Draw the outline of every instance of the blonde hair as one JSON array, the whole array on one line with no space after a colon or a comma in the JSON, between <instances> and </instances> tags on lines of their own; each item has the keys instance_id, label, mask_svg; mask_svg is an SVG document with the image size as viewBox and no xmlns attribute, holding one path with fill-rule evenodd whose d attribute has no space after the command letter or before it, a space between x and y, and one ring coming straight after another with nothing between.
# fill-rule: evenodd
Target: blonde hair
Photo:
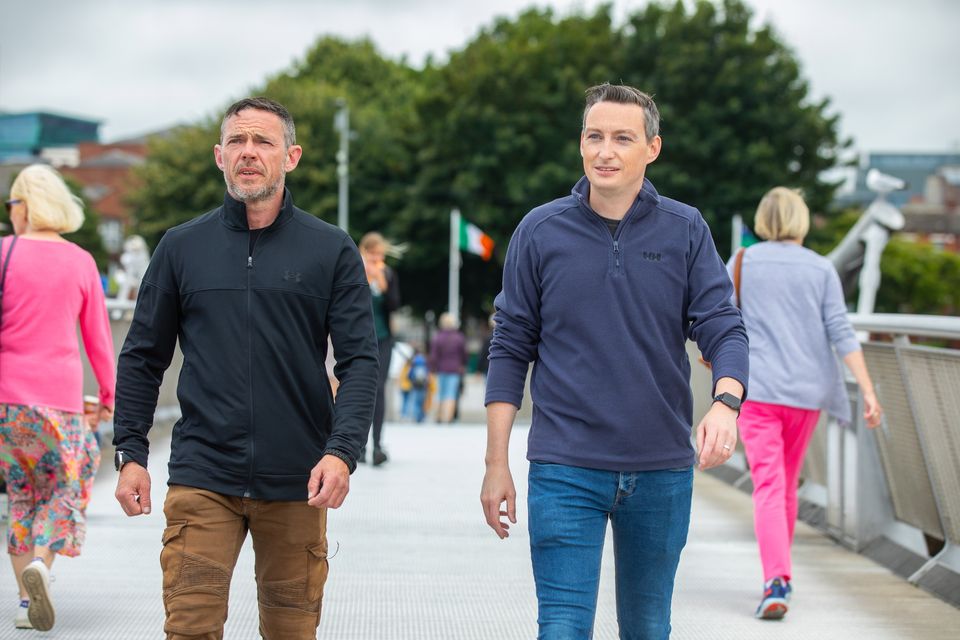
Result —
<instances>
[{"instance_id":1,"label":"blonde hair","mask_svg":"<svg viewBox=\"0 0 960 640\"><path fill-rule=\"evenodd\" d=\"M456 317L452 313L448 312L445 312L440 315L439 319L438 324L441 329L457 329L459 323Z\"/></svg>"},{"instance_id":2,"label":"blonde hair","mask_svg":"<svg viewBox=\"0 0 960 640\"><path fill-rule=\"evenodd\" d=\"M35 164L22 169L11 187L10 198L23 200L27 208L27 222L32 231L54 231L58 233L69 233L81 228L84 218L82 201L70 191L60 174L49 165Z\"/></svg>"},{"instance_id":3,"label":"blonde hair","mask_svg":"<svg viewBox=\"0 0 960 640\"><path fill-rule=\"evenodd\" d=\"M809 210L799 190L778 186L767 192L761 200L756 211L754 226L755 234L765 240L795 240L802 241L808 233L810 222Z\"/></svg>"},{"instance_id":4,"label":"blonde hair","mask_svg":"<svg viewBox=\"0 0 960 640\"><path fill-rule=\"evenodd\" d=\"M389 241L381 234L375 231L371 231L363 235L358 243L358 247L361 252L367 252L382 249L385 255L397 259L401 258L408 248L406 244L395 244Z\"/></svg>"}]
</instances>

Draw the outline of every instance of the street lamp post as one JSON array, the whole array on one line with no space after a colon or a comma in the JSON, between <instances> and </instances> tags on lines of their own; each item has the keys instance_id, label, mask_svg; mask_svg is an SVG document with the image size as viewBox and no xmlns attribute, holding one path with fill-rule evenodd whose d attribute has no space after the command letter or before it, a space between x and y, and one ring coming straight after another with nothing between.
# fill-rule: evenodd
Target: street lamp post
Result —
<instances>
[{"instance_id":1,"label":"street lamp post","mask_svg":"<svg viewBox=\"0 0 960 640\"><path fill-rule=\"evenodd\" d=\"M350 136L349 117L349 110L345 98L338 98L336 102L337 110L334 120L334 128L340 135L340 146L336 155L337 161L337 170L339 185L338 210L338 226L346 232L348 228L349 208L349 140Z\"/></svg>"}]
</instances>

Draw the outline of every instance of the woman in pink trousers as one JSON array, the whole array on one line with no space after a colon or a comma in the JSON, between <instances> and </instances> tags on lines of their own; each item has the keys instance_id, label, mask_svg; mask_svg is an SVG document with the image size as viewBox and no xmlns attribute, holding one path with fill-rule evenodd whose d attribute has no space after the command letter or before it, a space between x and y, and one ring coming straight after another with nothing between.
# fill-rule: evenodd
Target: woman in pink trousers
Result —
<instances>
[{"instance_id":1,"label":"woman in pink trousers","mask_svg":"<svg viewBox=\"0 0 960 640\"><path fill-rule=\"evenodd\" d=\"M742 408L738 423L753 482L754 520L764 577L764 591L756 616L762 619L780 619L786 614L792 589L791 547L798 507L796 489L806 450L822 409L845 423L852 418L837 356L849 367L863 395L864 420L871 429L880 423L881 411L859 344L848 318L838 274L830 261L801 245L809 229L809 210L798 192L778 186L763 196L755 217L755 233L766 241L750 247L743 253L738 301L750 341L750 393ZM727 267L733 273L735 259Z\"/></svg>"}]
</instances>

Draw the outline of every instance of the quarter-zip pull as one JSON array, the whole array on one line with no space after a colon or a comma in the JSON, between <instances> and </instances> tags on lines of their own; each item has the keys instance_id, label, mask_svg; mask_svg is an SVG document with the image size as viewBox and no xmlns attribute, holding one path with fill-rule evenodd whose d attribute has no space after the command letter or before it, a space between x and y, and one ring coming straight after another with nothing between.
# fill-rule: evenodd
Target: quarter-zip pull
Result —
<instances>
[{"instance_id":1,"label":"quarter-zip pull","mask_svg":"<svg viewBox=\"0 0 960 640\"><path fill-rule=\"evenodd\" d=\"M619 249L619 245L618 240L613 240L613 246L615 258L615 264L618 270L620 266Z\"/></svg>"},{"instance_id":2,"label":"quarter-zip pull","mask_svg":"<svg viewBox=\"0 0 960 640\"><path fill-rule=\"evenodd\" d=\"M248 256L247 267L248 268L252 268L253 264L253 260L252 255L250 256Z\"/></svg>"}]
</instances>

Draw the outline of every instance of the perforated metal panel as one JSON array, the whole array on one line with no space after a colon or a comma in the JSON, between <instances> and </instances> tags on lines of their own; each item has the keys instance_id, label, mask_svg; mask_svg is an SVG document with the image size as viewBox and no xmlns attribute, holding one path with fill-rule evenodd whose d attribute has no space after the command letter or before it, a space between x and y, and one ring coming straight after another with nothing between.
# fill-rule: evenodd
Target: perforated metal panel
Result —
<instances>
[{"instance_id":1,"label":"perforated metal panel","mask_svg":"<svg viewBox=\"0 0 960 640\"><path fill-rule=\"evenodd\" d=\"M828 417L825 411L821 413L818 423L809 444L803 468L802 477L806 480L822 486L827 486L827 458L826 425Z\"/></svg>"},{"instance_id":2,"label":"perforated metal panel","mask_svg":"<svg viewBox=\"0 0 960 640\"><path fill-rule=\"evenodd\" d=\"M910 394L934 494L940 511L944 535L955 544L960 544L960 435L960 351L919 347L908 347L900 350L905 383Z\"/></svg>"},{"instance_id":3,"label":"perforated metal panel","mask_svg":"<svg viewBox=\"0 0 960 640\"><path fill-rule=\"evenodd\" d=\"M943 536L939 515L914 417L902 377L896 349L893 345L868 343L863 345L864 356L880 402L885 412L884 424L874 430L878 441L881 457L892 498L895 514L898 519L937 537Z\"/></svg>"}]
</instances>

